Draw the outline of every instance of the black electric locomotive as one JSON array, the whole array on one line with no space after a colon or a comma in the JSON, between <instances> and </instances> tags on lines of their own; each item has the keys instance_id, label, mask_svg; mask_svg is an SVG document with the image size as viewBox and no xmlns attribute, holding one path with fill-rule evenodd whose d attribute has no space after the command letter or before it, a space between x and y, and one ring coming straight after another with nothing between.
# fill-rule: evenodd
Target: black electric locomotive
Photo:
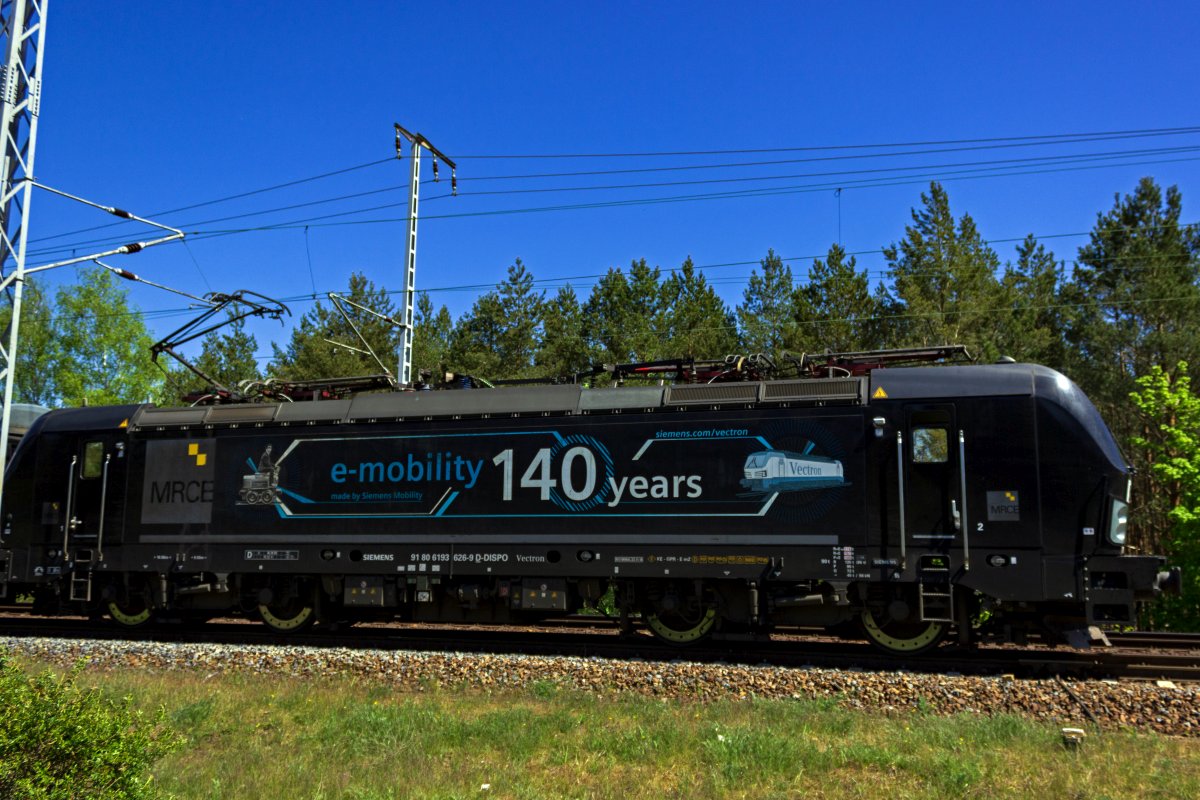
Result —
<instances>
[{"instance_id":1,"label":"black electric locomotive","mask_svg":"<svg viewBox=\"0 0 1200 800\"><path fill-rule=\"evenodd\" d=\"M169 408L141 405L52 411L34 422L8 465L0 534L0 597L33 596L36 608L103 614L128 627L163 619L254 613L277 631L358 618L499 622L565 615L613 590L621 614L638 613L653 632L672 642L763 634L780 625L857 626L878 648L910 654L936 646L954 627L965 642L982 616L997 631L1059 635L1093 625L1133 625L1136 604L1177 582L1158 556L1123 554L1130 472L1112 436L1086 396L1062 374L1029 364L844 369L832 376L591 389L568 385L361 394L345 399Z\"/></svg>"}]
</instances>

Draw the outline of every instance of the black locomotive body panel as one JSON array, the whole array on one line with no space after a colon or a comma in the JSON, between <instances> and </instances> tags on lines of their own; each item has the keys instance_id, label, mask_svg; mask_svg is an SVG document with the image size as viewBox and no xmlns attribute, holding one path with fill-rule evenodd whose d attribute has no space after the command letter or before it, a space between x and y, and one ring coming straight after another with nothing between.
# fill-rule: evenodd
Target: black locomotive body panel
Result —
<instances>
[{"instance_id":1,"label":"black locomotive body panel","mask_svg":"<svg viewBox=\"0 0 1200 800\"><path fill-rule=\"evenodd\" d=\"M823 409L567 416L243 429L189 434L153 433L133 439L126 541L165 551L203 546L219 560L218 569L277 568L279 563L331 548L337 553L327 566L345 571L350 556L362 571L408 571L438 564L440 574L644 574L699 575L762 574L769 564L793 570L784 554L811 547L821 555L803 570L814 577L867 577L867 427L861 407ZM747 464L772 453L786 453L770 485L747 485ZM238 564L224 563L235 544ZM835 548L858 548L849 558Z\"/></svg>"},{"instance_id":2,"label":"black locomotive body panel","mask_svg":"<svg viewBox=\"0 0 1200 800\"><path fill-rule=\"evenodd\" d=\"M362 395L349 400L171 409L137 406L51 412L34 423L8 468L0 543L0 586L91 603L94 575L115 618L133 621L178 602L279 609L315 580L337 604L457 603L473 610L482 597L504 602L509 583L536 578L564 609L555 587L625 585L653 614L671 614L688 600L754 627L771 615L801 620L801 610L819 605L818 624L833 624L863 609L909 633L872 635L901 649L927 643L908 618L937 630L945 614L964 625L971 594L1022 610L1028 621L1049 614L1090 620L1099 596L1114 621L1158 589L1157 556L1126 557L1116 536L1127 499L1128 469L1099 415L1075 385L1056 372L1030 365L877 369L867 378L849 378L589 390L574 386ZM451 587L436 601L429 581Z\"/></svg>"}]
</instances>

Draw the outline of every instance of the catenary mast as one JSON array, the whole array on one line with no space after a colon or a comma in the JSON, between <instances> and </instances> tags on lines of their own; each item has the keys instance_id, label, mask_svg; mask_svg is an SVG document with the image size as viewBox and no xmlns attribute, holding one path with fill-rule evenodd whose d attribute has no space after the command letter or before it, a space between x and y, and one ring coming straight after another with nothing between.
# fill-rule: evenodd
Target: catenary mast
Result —
<instances>
[{"instance_id":1,"label":"catenary mast","mask_svg":"<svg viewBox=\"0 0 1200 800\"><path fill-rule=\"evenodd\" d=\"M0 379L4 383L2 419L0 423L0 470L6 464L18 349L22 293L26 269L26 250L40 99L47 9L49 0L1 0L0 5L0 34L3 38L4 60L0 77L0 130L3 136L3 153L0 162L0 289L10 297L12 305L8 328L0 342ZM0 473L0 499L5 489Z\"/></svg>"},{"instance_id":2,"label":"catenary mast","mask_svg":"<svg viewBox=\"0 0 1200 800\"><path fill-rule=\"evenodd\" d=\"M402 388L412 387L412 353L415 294L416 244L420 172L420 156L422 148L429 150L433 159L434 181L438 176L437 161L439 157L452 168L452 193L456 194L456 164L419 133L411 133L396 122L395 126L396 150L397 159L403 156L402 143L405 138L410 144L411 169L410 176L410 195L406 249L404 305L400 328L398 385Z\"/></svg>"}]
</instances>

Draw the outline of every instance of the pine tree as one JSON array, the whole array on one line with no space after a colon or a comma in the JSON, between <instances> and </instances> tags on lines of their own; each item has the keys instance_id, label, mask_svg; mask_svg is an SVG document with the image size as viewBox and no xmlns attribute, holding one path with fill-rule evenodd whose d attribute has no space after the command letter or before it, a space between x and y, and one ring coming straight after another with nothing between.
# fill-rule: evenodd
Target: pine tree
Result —
<instances>
[{"instance_id":1,"label":"pine tree","mask_svg":"<svg viewBox=\"0 0 1200 800\"><path fill-rule=\"evenodd\" d=\"M946 344L966 344L977 357L990 361L997 355L998 319L994 307L1001 299L996 273L1000 260L983 239L970 215L965 214L956 222L951 212L947 192L936 182L931 184L929 195L921 194L923 207L912 211L913 224L908 226L903 240L884 249L895 298L903 304L907 322L902 344L912 346L932 346Z\"/></svg>"},{"instance_id":2,"label":"pine tree","mask_svg":"<svg viewBox=\"0 0 1200 800\"><path fill-rule=\"evenodd\" d=\"M545 293L534 291L534 277L518 258L508 270L507 277L492 291L478 298L471 310L455 325L449 350L450 369L486 379L521 378L533 377L535 355L539 347Z\"/></svg>"},{"instance_id":3,"label":"pine tree","mask_svg":"<svg viewBox=\"0 0 1200 800\"><path fill-rule=\"evenodd\" d=\"M802 332L798 339L812 352L842 352L871 349L878 345L873 339L879 310L876 299L870 292L868 274L857 271L856 260L852 255L847 261L845 251L839 244L832 244L825 260L815 259L809 273L808 283L797 290L794 304L797 316L797 324Z\"/></svg>"},{"instance_id":4,"label":"pine tree","mask_svg":"<svg viewBox=\"0 0 1200 800\"><path fill-rule=\"evenodd\" d=\"M677 271L672 272L660 287L659 314L656 327L665 344L664 357L717 358L732 353L737 347L736 324L734 316L707 281L702 273L696 271L690 255Z\"/></svg>"},{"instance_id":5,"label":"pine tree","mask_svg":"<svg viewBox=\"0 0 1200 800\"><path fill-rule=\"evenodd\" d=\"M470 310L455 323L451 336L446 365L450 371L472 375L486 380L503 378L508 376L500 354L506 325L499 296L493 291L478 297Z\"/></svg>"},{"instance_id":6,"label":"pine tree","mask_svg":"<svg viewBox=\"0 0 1200 800\"><path fill-rule=\"evenodd\" d=\"M584 317L595 348L606 363L626 363L658 359L669 356L657 330L661 310L660 269L649 267L645 259L632 262L628 277L619 269L613 268L597 283L584 307Z\"/></svg>"},{"instance_id":7,"label":"pine tree","mask_svg":"<svg viewBox=\"0 0 1200 800\"><path fill-rule=\"evenodd\" d=\"M567 376L586 369L596 361L585 337L583 312L573 288L568 285L559 289L554 299L546 304L543 320L543 332L542 343L534 361L541 376L552 377Z\"/></svg>"},{"instance_id":8,"label":"pine tree","mask_svg":"<svg viewBox=\"0 0 1200 800\"><path fill-rule=\"evenodd\" d=\"M1059 370L1066 369L1065 333L1066 315L1060 294L1064 278L1062 269L1052 252L1047 250L1031 233L1017 248L1017 262L1006 265L1001 284L1002 307L1010 314L1006 320L1000 315L1000 334L996 343L999 352L1021 362L1037 363Z\"/></svg>"},{"instance_id":9,"label":"pine tree","mask_svg":"<svg viewBox=\"0 0 1200 800\"><path fill-rule=\"evenodd\" d=\"M415 306L413 339L412 343L414 382L418 377L421 370L428 371L435 382L441 379L441 374L446 365L454 326L452 318L447 307L443 304L435 313L432 301L427 292L419 292Z\"/></svg>"},{"instance_id":10,"label":"pine tree","mask_svg":"<svg viewBox=\"0 0 1200 800\"><path fill-rule=\"evenodd\" d=\"M790 347L795 338L795 326L796 316L794 302L795 289L791 268L770 248L766 257L760 261L761 271L753 270L743 294L743 303L736 308L743 349L751 353L765 353L777 357L785 347Z\"/></svg>"},{"instance_id":11,"label":"pine tree","mask_svg":"<svg viewBox=\"0 0 1200 800\"><path fill-rule=\"evenodd\" d=\"M1195 333L1200 327L1200 227L1181 224L1182 198L1177 187L1170 187L1164 195L1152 178L1142 178L1132 195L1116 196L1112 210L1099 215L1088 243L1079 249L1078 263L1066 295L1079 309L1069 324L1068 339L1074 347L1073 372L1086 390L1103 402L1124 405L1133 387L1133 376L1147 374L1156 364L1173 376L1179 362L1200 363L1200 340Z\"/></svg>"}]
</instances>

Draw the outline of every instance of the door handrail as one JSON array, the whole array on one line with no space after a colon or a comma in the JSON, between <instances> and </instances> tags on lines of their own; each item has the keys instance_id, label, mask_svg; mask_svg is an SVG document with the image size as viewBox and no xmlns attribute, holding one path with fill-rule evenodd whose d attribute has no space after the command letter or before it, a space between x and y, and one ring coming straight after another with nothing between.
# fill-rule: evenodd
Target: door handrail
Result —
<instances>
[{"instance_id":1,"label":"door handrail","mask_svg":"<svg viewBox=\"0 0 1200 800\"><path fill-rule=\"evenodd\" d=\"M969 570L970 566L969 543L969 535L970 527L968 518L967 495L967 487L965 463L965 438L964 433L961 429L958 431L959 451L960 481L960 497L962 504L961 520L962 522L963 544L964 570Z\"/></svg>"},{"instance_id":2,"label":"door handrail","mask_svg":"<svg viewBox=\"0 0 1200 800\"><path fill-rule=\"evenodd\" d=\"M904 447L902 431L897 431L896 437L899 498L900 559L900 568L902 572L906 569L906 514L904 468Z\"/></svg>"},{"instance_id":3,"label":"door handrail","mask_svg":"<svg viewBox=\"0 0 1200 800\"><path fill-rule=\"evenodd\" d=\"M67 559L69 551L69 538L71 530L71 522L73 518L73 504L75 476L75 468L78 462L78 456L73 456L71 462L69 470L68 489L63 528L63 544L62 553L64 561Z\"/></svg>"},{"instance_id":4,"label":"door handrail","mask_svg":"<svg viewBox=\"0 0 1200 800\"><path fill-rule=\"evenodd\" d=\"M102 476L101 494L99 515L99 522L97 536L97 560L103 561L103 541L106 509L107 484L111 457L111 453L106 453Z\"/></svg>"}]
</instances>

